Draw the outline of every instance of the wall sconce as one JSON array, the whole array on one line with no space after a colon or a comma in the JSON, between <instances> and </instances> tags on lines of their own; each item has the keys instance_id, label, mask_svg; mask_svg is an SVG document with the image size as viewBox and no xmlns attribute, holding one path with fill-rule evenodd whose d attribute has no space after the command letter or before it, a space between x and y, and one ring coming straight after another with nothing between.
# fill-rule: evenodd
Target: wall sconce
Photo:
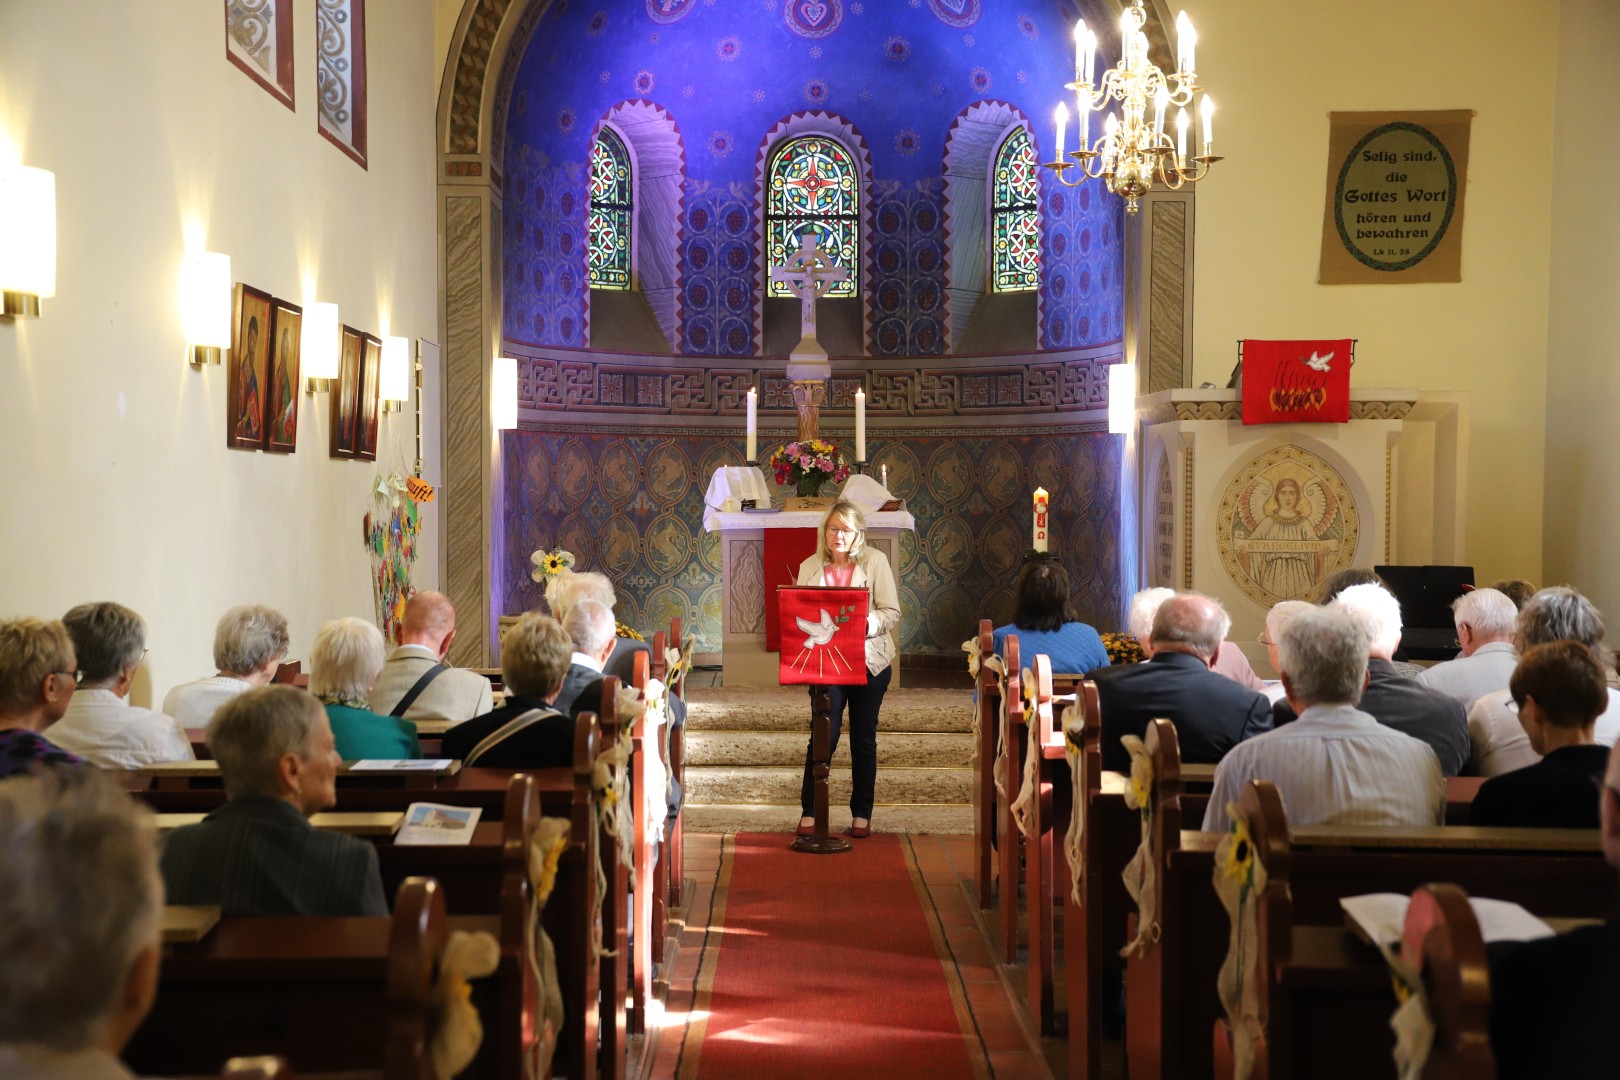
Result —
<instances>
[{"instance_id":1,"label":"wall sconce","mask_svg":"<svg viewBox=\"0 0 1620 1080\"><path fill-rule=\"evenodd\" d=\"M409 397L410 373L410 344L407 338L395 336L383 338L379 384L379 394L384 412L400 411Z\"/></svg>"},{"instance_id":2,"label":"wall sconce","mask_svg":"<svg viewBox=\"0 0 1620 1080\"><path fill-rule=\"evenodd\" d=\"M302 372L306 380L306 393L327 392L330 388L330 382L340 376L341 328L338 307L334 303L313 302L306 305L304 309L300 344Z\"/></svg>"},{"instance_id":3,"label":"wall sconce","mask_svg":"<svg viewBox=\"0 0 1620 1080\"><path fill-rule=\"evenodd\" d=\"M219 364L231 344L232 284L231 261L228 255L203 251L193 251L186 254L182 267L180 293L182 316L186 341L191 350L190 363L197 367L210 363Z\"/></svg>"},{"instance_id":4,"label":"wall sconce","mask_svg":"<svg viewBox=\"0 0 1620 1080\"><path fill-rule=\"evenodd\" d=\"M1122 362L1109 366L1108 432L1112 434L1130 434L1135 423L1136 372L1134 365Z\"/></svg>"},{"instance_id":5,"label":"wall sconce","mask_svg":"<svg viewBox=\"0 0 1620 1080\"><path fill-rule=\"evenodd\" d=\"M518 375L516 359L508 357L497 357L494 363L491 407L493 426L498 430L515 429L518 425Z\"/></svg>"},{"instance_id":6,"label":"wall sconce","mask_svg":"<svg viewBox=\"0 0 1620 1080\"><path fill-rule=\"evenodd\" d=\"M40 299L55 297L57 248L56 237L55 178L52 172L36 168L16 166L0 169L0 316L12 318L37 318L41 314Z\"/></svg>"}]
</instances>

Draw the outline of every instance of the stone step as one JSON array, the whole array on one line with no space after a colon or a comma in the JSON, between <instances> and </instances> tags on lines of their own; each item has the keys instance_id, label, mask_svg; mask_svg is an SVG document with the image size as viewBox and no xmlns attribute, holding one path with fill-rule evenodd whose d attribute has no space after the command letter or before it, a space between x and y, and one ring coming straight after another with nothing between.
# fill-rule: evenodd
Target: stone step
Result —
<instances>
[{"instance_id":1,"label":"stone step","mask_svg":"<svg viewBox=\"0 0 1620 1080\"><path fill-rule=\"evenodd\" d=\"M784 845L790 840L800 816L796 800L791 806L777 804L689 805L683 810L687 835L744 831L782 833ZM877 803L870 823L876 832L946 835L962 835L972 833L972 806L955 804L937 805L893 804ZM829 812L829 828L840 833L849 823L848 807L835 805Z\"/></svg>"},{"instance_id":2,"label":"stone step","mask_svg":"<svg viewBox=\"0 0 1620 1080\"><path fill-rule=\"evenodd\" d=\"M686 771L686 797L689 803L704 805L760 803L790 805L798 802L802 776L802 763L789 766L689 766ZM971 770L963 768L879 768L875 791L877 802L924 804L971 803L973 778ZM832 806L847 805L850 797L851 779L849 769L835 766L830 777Z\"/></svg>"},{"instance_id":3,"label":"stone step","mask_svg":"<svg viewBox=\"0 0 1620 1080\"><path fill-rule=\"evenodd\" d=\"M688 768L707 766L802 766L808 737L804 732L722 731L694 731L686 735L686 759ZM898 733L880 730L878 745L880 768L908 767L967 768L971 763L972 747L971 735L963 733ZM834 767L849 768L849 739L841 738L833 759Z\"/></svg>"},{"instance_id":4,"label":"stone step","mask_svg":"<svg viewBox=\"0 0 1620 1080\"><path fill-rule=\"evenodd\" d=\"M785 731L808 732L810 717L808 692L802 687L752 689L707 687L688 689L686 731ZM880 715L880 732L971 732L973 699L972 690L901 689L887 692Z\"/></svg>"}]
</instances>

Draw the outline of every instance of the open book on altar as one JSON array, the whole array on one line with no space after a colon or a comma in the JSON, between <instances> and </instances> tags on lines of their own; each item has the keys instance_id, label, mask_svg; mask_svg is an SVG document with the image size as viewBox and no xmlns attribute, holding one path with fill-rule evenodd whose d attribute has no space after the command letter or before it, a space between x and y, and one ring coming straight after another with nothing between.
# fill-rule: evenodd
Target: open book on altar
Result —
<instances>
[{"instance_id":1,"label":"open book on altar","mask_svg":"<svg viewBox=\"0 0 1620 1080\"><path fill-rule=\"evenodd\" d=\"M1402 938L1409 898L1406 894L1377 893L1341 898L1339 903L1345 912L1347 927L1364 940L1384 950L1398 945ZM1470 898L1469 902L1479 925L1483 941L1487 944L1503 941L1525 941L1554 936L1554 929L1517 903L1485 898Z\"/></svg>"}]
</instances>

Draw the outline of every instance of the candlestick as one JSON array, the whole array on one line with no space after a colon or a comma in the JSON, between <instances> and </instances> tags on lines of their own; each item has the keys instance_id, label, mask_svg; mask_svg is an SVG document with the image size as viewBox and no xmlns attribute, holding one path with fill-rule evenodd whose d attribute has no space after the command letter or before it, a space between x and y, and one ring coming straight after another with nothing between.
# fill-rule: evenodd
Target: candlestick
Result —
<instances>
[{"instance_id":1,"label":"candlestick","mask_svg":"<svg viewBox=\"0 0 1620 1080\"><path fill-rule=\"evenodd\" d=\"M1048 551L1048 513L1049 507L1048 492L1040 486L1034 491L1033 536L1032 549L1044 553Z\"/></svg>"},{"instance_id":2,"label":"candlestick","mask_svg":"<svg viewBox=\"0 0 1620 1080\"><path fill-rule=\"evenodd\" d=\"M864 390L858 389L855 394L855 434L856 448L855 455L857 459L864 462L866 458L866 423Z\"/></svg>"},{"instance_id":3,"label":"candlestick","mask_svg":"<svg viewBox=\"0 0 1620 1080\"><path fill-rule=\"evenodd\" d=\"M887 478L887 464L880 465L881 479L881 483L885 491L888 491Z\"/></svg>"},{"instance_id":4,"label":"candlestick","mask_svg":"<svg viewBox=\"0 0 1620 1080\"><path fill-rule=\"evenodd\" d=\"M757 461L757 394L756 389L751 387L747 393L747 416L746 455L747 461L752 462Z\"/></svg>"}]
</instances>

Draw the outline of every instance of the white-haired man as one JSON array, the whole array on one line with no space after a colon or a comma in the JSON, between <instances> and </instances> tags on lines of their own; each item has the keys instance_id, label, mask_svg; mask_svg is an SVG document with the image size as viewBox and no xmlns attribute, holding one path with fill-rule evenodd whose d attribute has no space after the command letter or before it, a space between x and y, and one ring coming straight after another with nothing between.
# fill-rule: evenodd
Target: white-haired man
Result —
<instances>
[{"instance_id":1,"label":"white-haired man","mask_svg":"<svg viewBox=\"0 0 1620 1080\"><path fill-rule=\"evenodd\" d=\"M164 893L157 871L156 834L148 813L96 770L48 770L38 775L13 778L0 785L0 852L4 852L5 872L0 874L0 993L0 1075L11 1080L134 1080L117 1058L150 1009L157 993Z\"/></svg>"},{"instance_id":2,"label":"white-haired man","mask_svg":"<svg viewBox=\"0 0 1620 1080\"><path fill-rule=\"evenodd\" d=\"M72 640L83 679L62 717L42 734L48 742L103 768L130 769L157 762L191 760L196 757L185 729L174 718L163 713L129 704L126 699L146 654L144 621L134 611L113 602L78 605L61 619Z\"/></svg>"},{"instance_id":3,"label":"white-haired man","mask_svg":"<svg viewBox=\"0 0 1620 1080\"><path fill-rule=\"evenodd\" d=\"M228 610L217 623L212 655L218 674L173 687L164 698L163 711L191 730L205 729L221 705L248 690L270 683L288 651L290 639L286 617L264 605L239 605Z\"/></svg>"},{"instance_id":4,"label":"white-haired man","mask_svg":"<svg viewBox=\"0 0 1620 1080\"><path fill-rule=\"evenodd\" d=\"M413 721L442 720L457 724L492 710L491 681L476 672L450 667L445 660L456 633L456 610L448 597L436 591L417 592L406 603L401 634L401 644L392 651L368 697L373 712Z\"/></svg>"},{"instance_id":5,"label":"white-haired man","mask_svg":"<svg viewBox=\"0 0 1620 1080\"><path fill-rule=\"evenodd\" d=\"M1265 696L1209 670L1231 621L1216 600L1192 592L1168 598L1158 607L1151 629L1152 656L1148 661L1115 669L1105 678L1097 680L1102 714L1102 768L1129 772L1129 755L1119 741L1127 733L1141 738L1149 721L1162 716L1176 723L1182 760L1193 763L1215 763L1238 742L1272 727L1271 705Z\"/></svg>"},{"instance_id":6,"label":"white-haired man","mask_svg":"<svg viewBox=\"0 0 1620 1080\"><path fill-rule=\"evenodd\" d=\"M1519 609L1506 594L1490 588L1480 588L1464 594L1453 603L1454 623L1461 652L1459 657L1432 666L1417 677L1419 682L1456 698L1467 709L1482 695L1507 688L1520 656L1512 638Z\"/></svg>"},{"instance_id":7,"label":"white-haired man","mask_svg":"<svg viewBox=\"0 0 1620 1080\"><path fill-rule=\"evenodd\" d=\"M359 839L312 827L307 818L336 804L335 778L340 761L326 712L316 698L299 688L273 684L240 694L220 709L209 729L208 746L218 763L229 801L199 823L172 830L165 838L160 864L170 904L219 906L225 915L320 915L343 916L388 914L375 847Z\"/></svg>"},{"instance_id":8,"label":"white-haired man","mask_svg":"<svg viewBox=\"0 0 1620 1080\"><path fill-rule=\"evenodd\" d=\"M1289 618L1277 644L1285 693L1299 717L1287 725L1239 744L1219 763L1203 826L1205 831L1223 831L1230 825L1226 806L1237 801L1245 785L1258 778L1272 781L1282 794L1290 825L1434 825L1443 819L1446 786L1433 751L1421 741L1383 725L1356 706L1368 684L1369 645L1361 625L1345 610L1312 607Z\"/></svg>"},{"instance_id":9,"label":"white-haired man","mask_svg":"<svg viewBox=\"0 0 1620 1080\"><path fill-rule=\"evenodd\" d=\"M1154 587L1140 591L1133 596L1128 609L1127 628L1136 639L1146 659L1151 659L1154 649L1151 631L1156 614L1160 606L1175 594L1174 590L1162 587ZM1231 641L1222 640L1210 665L1211 670L1251 689L1264 690L1265 686L1240 648ZM1105 676L1112 668L1099 668L1087 677Z\"/></svg>"},{"instance_id":10,"label":"white-haired man","mask_svg":"<svg viewBox=\"0 0 1620 1080\"><path fill-rule=\"evenodd\" d=\"M558 711L571 714L582 693L591 687L597 686L604 677L604 666L616 647L615 619L611 608L594 599L585 599L575 604L562 622L563 629L572 642L573 652L559 692L552 704ZM586 696L585 707L594 711L600 707L594 696Z\"/></svg>"},{"instance_id":11,"label":"white-haired man","mask_svg":"<svg viewBox=\"0 0 1620 1080\"><path fill-rule=\"evenodd\" d=\"M1401 640L1402 624L1399 603L1389 591L1376 584L1359 584L1345 589L1328 605L1349 613L1362 628L1369 646L1368 685L1360 700L1359 708L1387 726L1422 740L1433 749L1445 776L1459 775L1468 759L1469 747L1465 710L1458 701L1399 673L1391 660ZM1278 726L1291 721L1296 714L1287 701L1279 701L1273 708Z\"/></svg>"}]
</instances>

